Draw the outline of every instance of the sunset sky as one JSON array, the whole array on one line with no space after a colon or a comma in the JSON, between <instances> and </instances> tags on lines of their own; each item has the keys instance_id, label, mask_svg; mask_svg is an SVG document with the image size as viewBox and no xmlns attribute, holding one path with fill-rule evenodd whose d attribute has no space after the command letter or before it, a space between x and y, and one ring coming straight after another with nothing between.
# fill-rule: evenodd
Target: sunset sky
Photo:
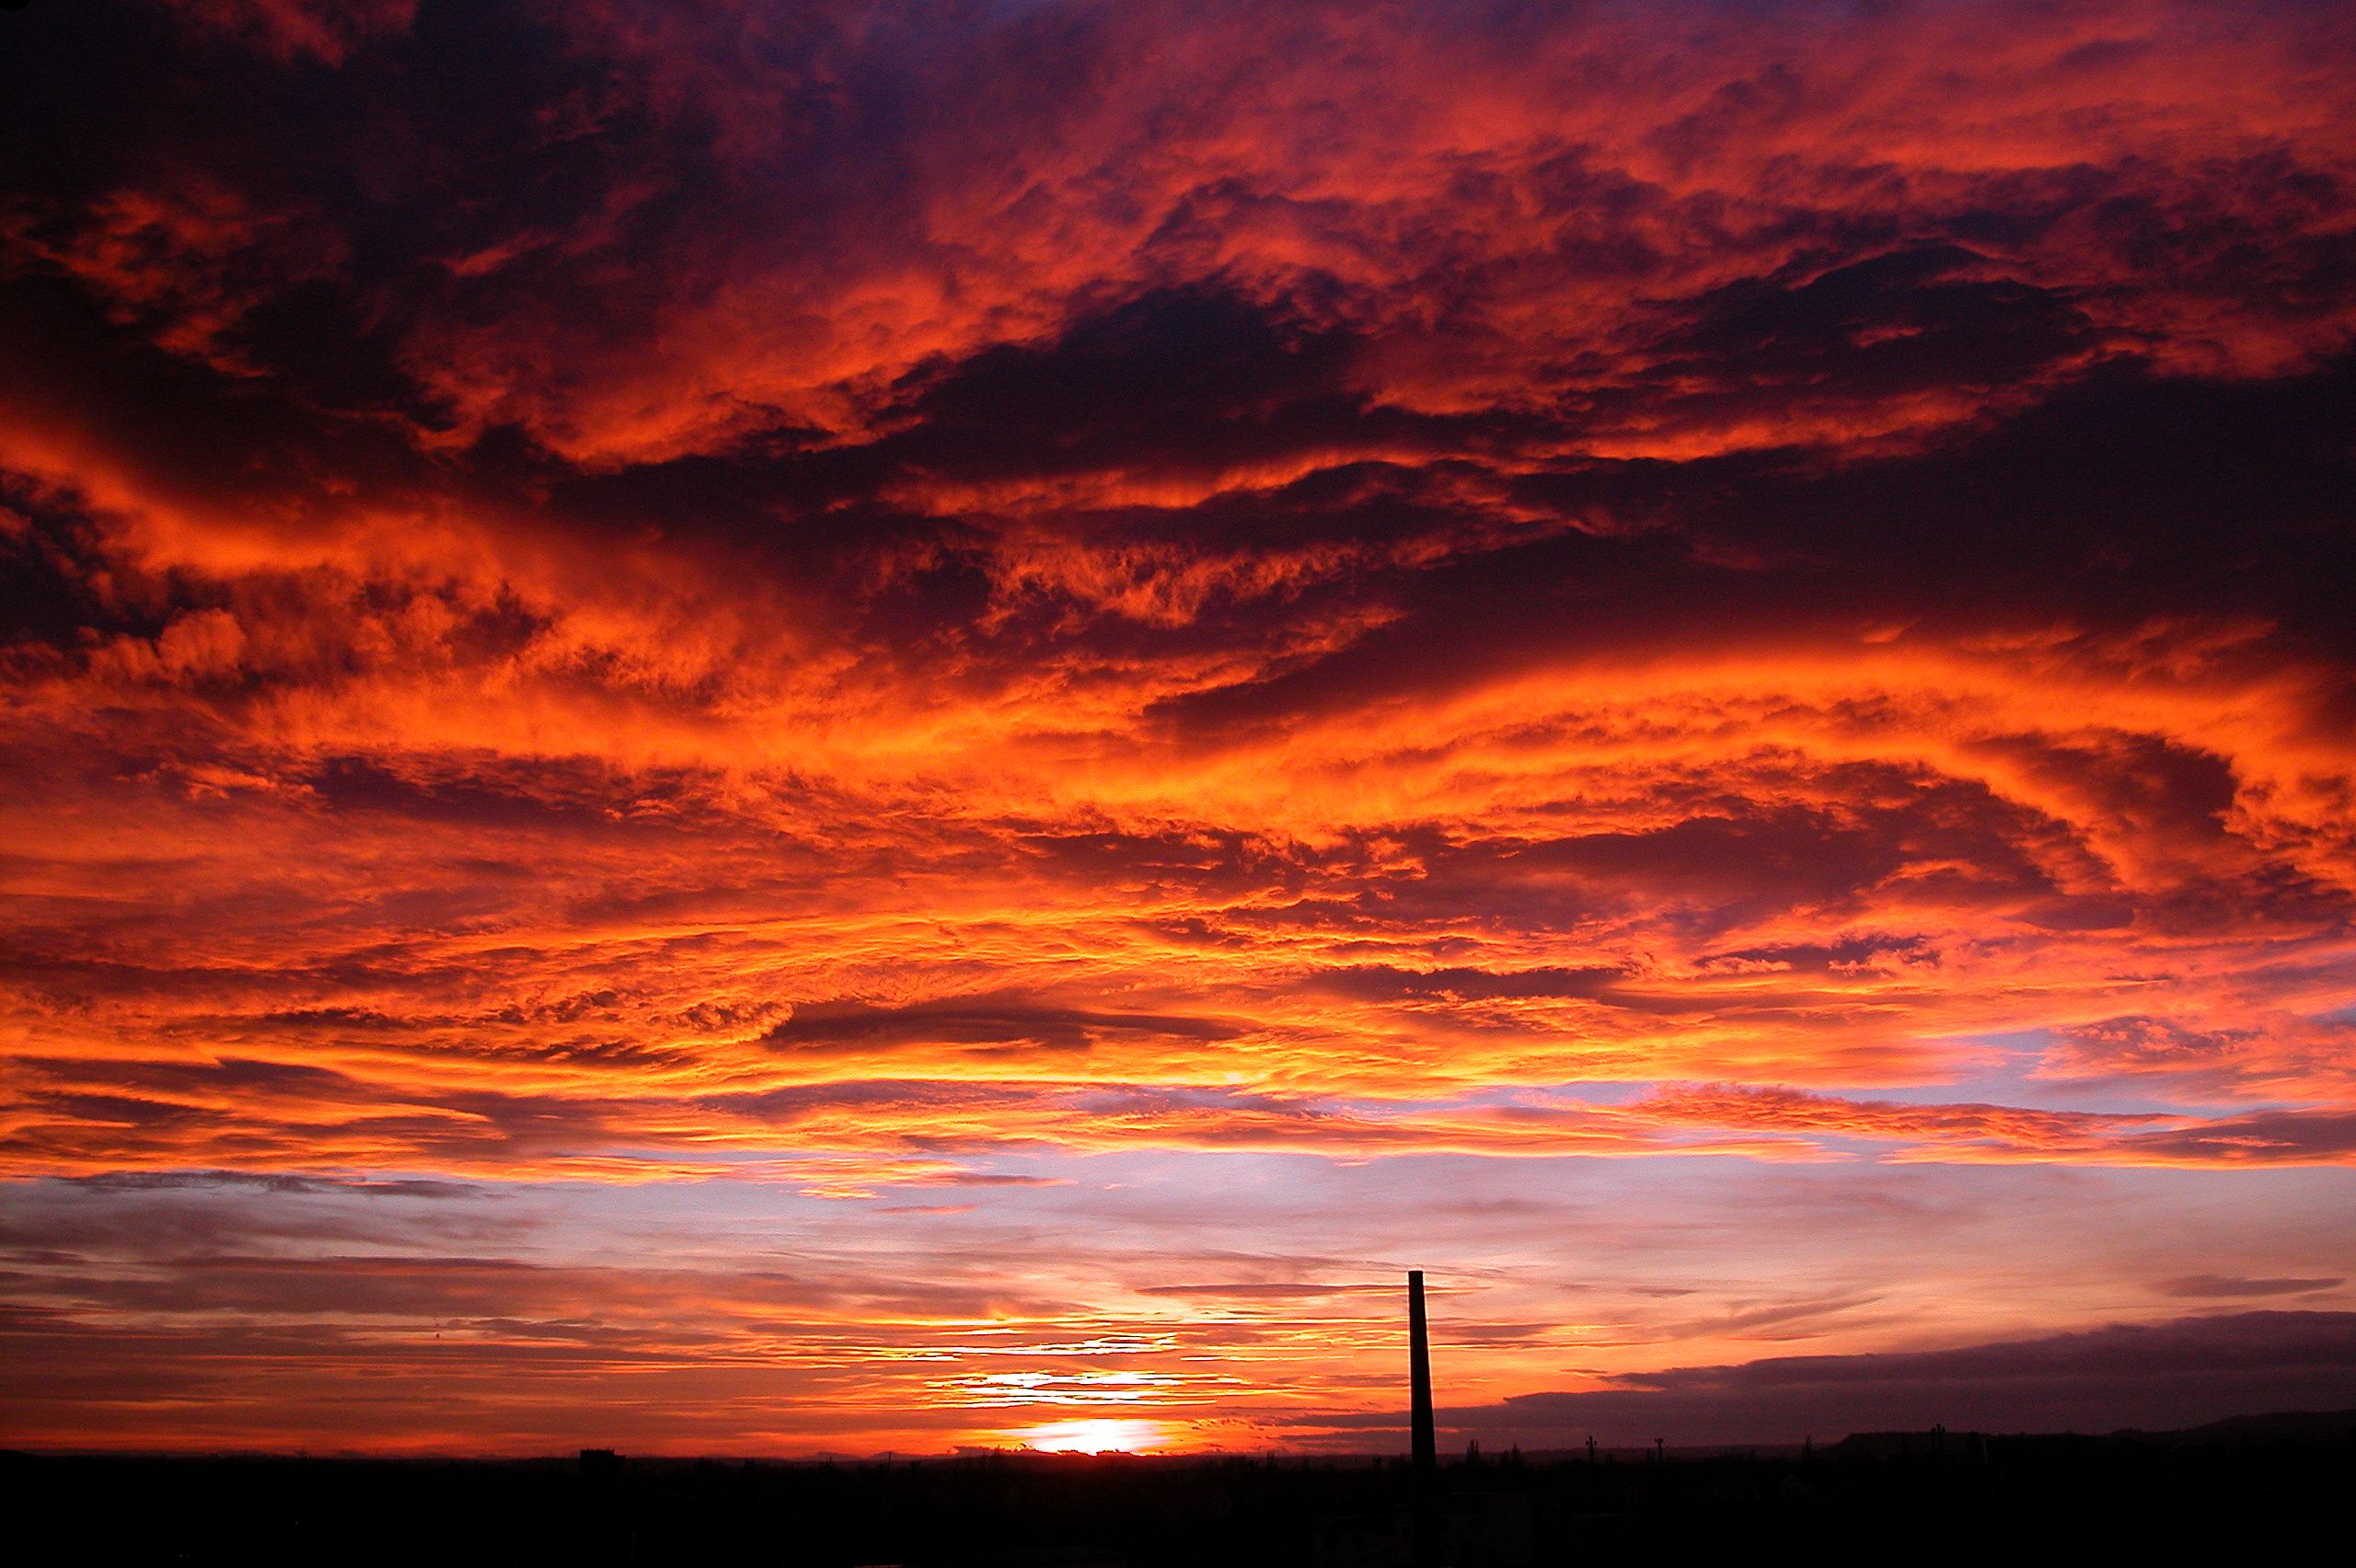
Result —
<instances>
[{"instance_id":1,"label":"sunset sky","mask_svg":"<svg viewBox=\"0 0 2356 1568\"><path fill-rule=\"evenodd\" d=\"M1403 1451L1405 1269L1428 1270L1442 1446L1790 1440L1871 1426L2154 1426L2356 1402L2356 19L2340 0L37 0L0 22L0 1446L854 1455L965 1446Z\"/></svg>"}]
</instances>

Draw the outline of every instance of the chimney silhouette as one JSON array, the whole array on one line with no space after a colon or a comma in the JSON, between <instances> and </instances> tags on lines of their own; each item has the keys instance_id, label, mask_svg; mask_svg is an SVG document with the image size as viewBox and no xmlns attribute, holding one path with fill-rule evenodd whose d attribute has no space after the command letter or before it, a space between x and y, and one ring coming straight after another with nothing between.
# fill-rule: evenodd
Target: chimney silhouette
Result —
<instances>
[{"instance_id":1,"label":"chimney silhouette","mask_svg":"<svg viewBox=\"0 0 2356 1568\"><path fill-rule=\"evenodd\" d=\"M1428 1475L1437 1469L1437 1454L1429 1363L1423 1273L1417 1270L1408 1272L1411 1343L1411 1389L1412 1462L1417 1475Z\"/></svg>"}]
</instances>

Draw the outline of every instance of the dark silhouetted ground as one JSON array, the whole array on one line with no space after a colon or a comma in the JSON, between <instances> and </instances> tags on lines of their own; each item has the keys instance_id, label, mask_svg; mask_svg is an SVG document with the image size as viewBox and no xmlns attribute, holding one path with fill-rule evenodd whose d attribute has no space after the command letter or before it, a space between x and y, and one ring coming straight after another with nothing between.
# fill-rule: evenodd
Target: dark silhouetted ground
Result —
<instances>
[{"instance_id":1,"label":"dark silhouetted ground","mask_svg":"<svg viewBox=\"0 0 2356 1568\"><path fill-rule=\"evenodd\" d=\"M652 1460L604 1456L517 1462L9 1455L0 1456L12 1539L66 1543L19 1562L662 1563L987 1565L990 1568L1077 1568L1083 1564L1415 1564L1411 1472L1400 1462L994 1456L879 1466ZM1904 1434L1865 1435L1811 1452L1565 1455L1445 1466L1429 1504L1426 1563L1477 1565L1675 1562L2345 1562L2350 1498L2356 1495L2356 1413L2254 1418L2184 1433L2095 1437Z\"/></svg>"}]
</instances>

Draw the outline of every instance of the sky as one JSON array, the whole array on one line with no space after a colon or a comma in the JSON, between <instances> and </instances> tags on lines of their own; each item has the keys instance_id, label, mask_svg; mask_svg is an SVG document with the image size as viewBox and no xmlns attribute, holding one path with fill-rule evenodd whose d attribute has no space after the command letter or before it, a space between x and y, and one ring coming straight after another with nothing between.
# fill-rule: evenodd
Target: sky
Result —
<instances>
[{"instance_id":1,"label":"sky","mask_svg":"<svg viewBox=\"0 0 2356 1568\"><path fill-rule=\"evenodd\" d=\"M1405 1269L1428 1271L1442 1447L1790 1441L1894 1425L2111 1429L2356 1400L2356 12L2306 0L1657 0L1653 3L569 0L33 0L0 29L0 1443L68 1448L860 1454L990 1447L1402 1451Z\"/></svg>"}]
</instances>

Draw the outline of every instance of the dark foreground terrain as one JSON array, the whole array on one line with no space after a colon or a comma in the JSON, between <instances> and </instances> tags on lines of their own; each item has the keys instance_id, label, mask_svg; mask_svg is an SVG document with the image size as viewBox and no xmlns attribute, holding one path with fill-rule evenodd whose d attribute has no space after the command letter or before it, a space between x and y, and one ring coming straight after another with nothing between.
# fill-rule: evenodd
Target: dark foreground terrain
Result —
<instances>
[{"instance_id":1,"label":"dark foreground terrain","mask_svg":"<svg viewBox=\"0 0 2356 1568\"><path fill-rule=\"evenodd\" d=\"M1715 1561L1899 1562L2345 1561L2356 1484L2356 1412L2258 1418L2177 1434L2005 1437L1962 1434L1871 1435L1810 1452L1518 1457L1444 1466L1419 1509L1414 1478L1402 1462L997 1456L874 1465L575 1458L514 1462L0 1455L10 1539L57 1542L24 1562L423 1562L988 1565L992 1568L1072 1568L1084 1564L1482 1565Z\"/></svg>"}]
</instances>

